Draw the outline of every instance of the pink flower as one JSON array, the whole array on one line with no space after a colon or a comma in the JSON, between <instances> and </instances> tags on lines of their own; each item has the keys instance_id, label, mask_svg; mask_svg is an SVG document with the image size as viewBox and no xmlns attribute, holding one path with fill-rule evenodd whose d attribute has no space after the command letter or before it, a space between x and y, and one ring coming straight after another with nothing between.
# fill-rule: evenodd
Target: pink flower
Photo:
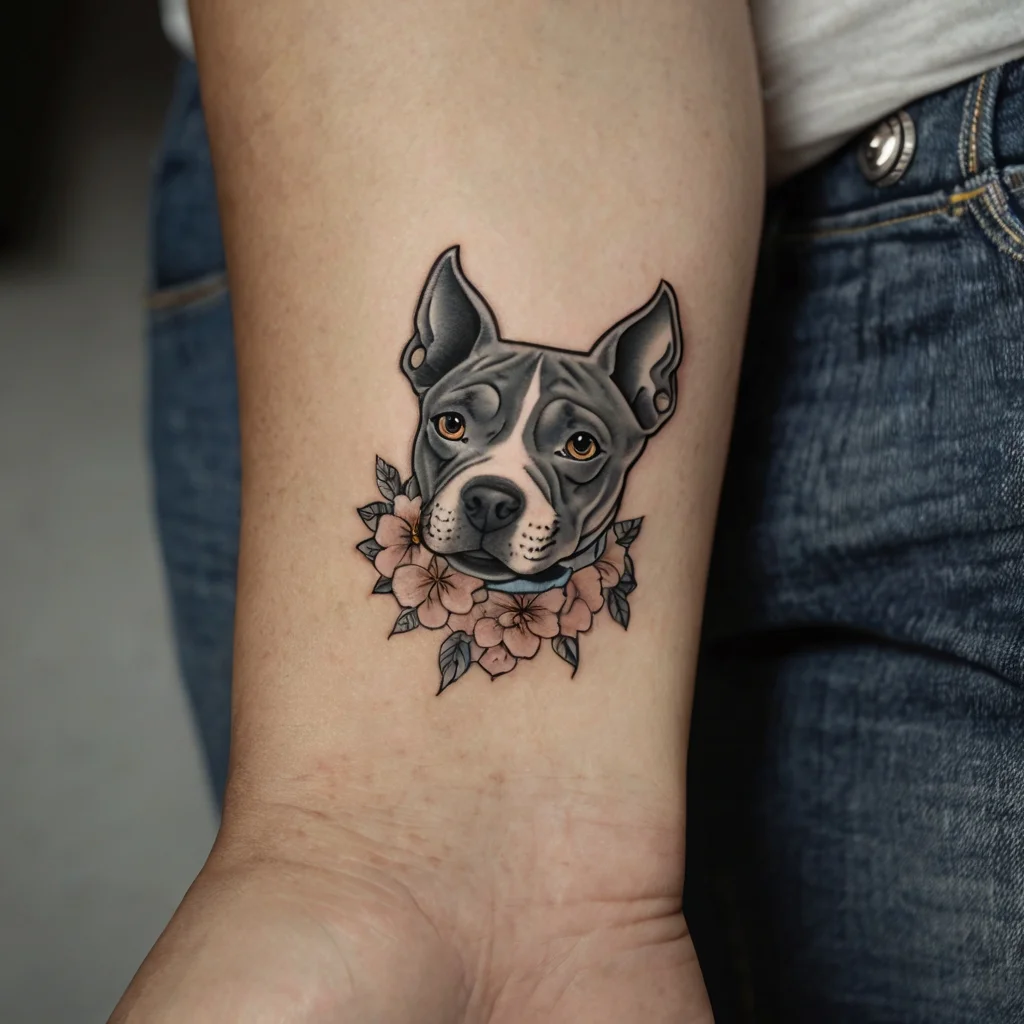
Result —
<instances>
[{"instance_id":1,"label":"pink flower","mask_svg":"<svg viewBox=\"0 0 1024 1024\"><path fill-rule=\"evenodd\" d=\"M588 631L592 624L593 615L600 610L604 602L599 576L591 565L574 573L566 586L564 603L559 618L560 634L575 638L579 633Z\"/></svg>"},{"instance_id":2,"label":"pink flower","mask_svg":"<svg viewBox=\"0 0 1024 1024\"><path fill-rule=\"evenodd\" d=\"M604 603L603 589L617 586L625 569L626 549L617 543L613 533L607 534L605 551L598 560L574 573L565 588L565 600L560 613L560 634L572 637L589 630L592 624L593 615L600 611Z\"/></svg>"},{"instance_id":3,"label":"pink flower","mask_svg":"<svg viewBox=\"0 0 1024 1024\"><path fill-rule=\"evenodd\" d=\"M473 635L477 644L489 650L503 644L513 658L532 658L538 651L541 638L550 638L558 635L558 613L564 601L563 591L557 589L538 594L509 594L492 591L475 625Z\"/></svg>"},{"instance_id":4,"label":"pink flower","mask_svg":"<svg viewBox=\"0 0 1024 1024\"><path fill-rule=\"evenodd\" d=\"M447 625L454 631L461 631L473 636L476 623L484 612L484 607L490 592L482 585L473 595L474 605L467 613L457 613L450 616Z\"/></svg>"},{"instance_id":5,"label":"pink flower","mask_svg":"<svg viewBox=\"0 0 1024 1024\"><path fill-rule=\"evenodd\" d=\"M502 643L483 651L478 660L479 665L493 678L511 671L516 666L517 661Z\"/></svg>"},{"instance_id":6,"label":"pink flower","mask_svg":"<svg viewBox=\"0 0 1024 1024\"><path fill-rule=\"evenodd\" d=\"M446 560L439 556L431 555L425 565L414 562L399 565L394 572L392 586L394 595L402 606L417 609L420 624L431 629L440 628L446 624L450 613L464 614L469 612L474 604L474 592L481 587L481 581L450 568Z\"/></svg>"},{"instance_id":7,"label":"pink flower","mask_svg":"<svg viewBox=\"0 0 1024 1024\"><path fill-rule=\"evenodd\" d=\"M375 540L381 547L374 560L375 567L381 576L391 578L398 566L410 563L425 565L432 555L421 543L419 524L421 504L421 497L410 499L403 495L397 495L394 502L394 513L381 515L375 533Z\"/></svg>"}]
</instances>

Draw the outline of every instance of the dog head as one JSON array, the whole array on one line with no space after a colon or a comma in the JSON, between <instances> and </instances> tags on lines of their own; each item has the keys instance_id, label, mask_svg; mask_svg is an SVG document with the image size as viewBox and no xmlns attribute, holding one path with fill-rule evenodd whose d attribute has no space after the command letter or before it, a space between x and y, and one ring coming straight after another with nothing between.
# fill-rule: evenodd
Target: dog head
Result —
<instances>
[{"instance_id":1,"label":"dog head","mask_svg":"<svg viewBox=\"0 0 1024 1024\"><path fill-rule=\"evenodd\" d=\"M424 545L465 573L490 581L558 576L577 554L599 541L614 520L628 473L649 439L673 415L677 400L677 370L683 353L675 292L664 280L648 303L608 330L585 354L502 339L494 314L461 270L457 247L442 254L428 276L415 316L415 333L402 352L402 368L419 398L421 415L413 453L413 469L422 494L421 534Z\"/></svg>"}]
</instances>

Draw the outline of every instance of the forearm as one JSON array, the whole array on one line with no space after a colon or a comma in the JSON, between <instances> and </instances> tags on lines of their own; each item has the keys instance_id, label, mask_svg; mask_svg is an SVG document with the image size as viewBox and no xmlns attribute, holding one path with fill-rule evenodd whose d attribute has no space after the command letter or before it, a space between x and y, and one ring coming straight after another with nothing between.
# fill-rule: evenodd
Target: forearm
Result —
<instances>
[{"instance_id":1,"label":"forearm","mask_svg":"<svg viewBox=\"0 0 1024 1024\"><path fill-rule=\"evenodd\" d=\"M243 520L238 594L233 759L221 848L229 861L256 847L288 860L290 843L329 866L337 848L401 880L454 945L483 941L468 922L487 904L494 928L515 931L531 898L562 915L551 935L587 929L593 903L648 902L644 944L674 935L682 875L686 736L706 570L760 223L762 172L757 84L744 3L648 1L637 3L284 3L199 0L193 11L227 244L236 328L243 437ZM380 522L362 523L354 510L376 499L376 456L421 480L420 521L408 550L371 565L356 549ZM428 272L437 255L459 243L465 277L496 313L490 340L444 340L456 314L431 315ZM509 612L503 582L524 577L534 556L552 573L600 568L603 591L561 582L532 620ZM678 297L678 343L663 311L628 359L605 332L649 300L663 278ZM475 464L513 496L514 536L468 505ZM468 577L479 563L485 613L429 592L439 564ZM440 439L422 436L456 400L430 390L446 373L454 390L480 388ZM470 664L438 696L440 643L461 632ZM553 442L561 424L598 442L593 467L567 465L579 455ZM641 517L644 525L625 562L611 523ZM398 614L415 606L426 625L387 639ZM565 358L501 348L511 338L565 351ZM394 593L370 596L379 574ZM551 406L556 396L591 419ZM521 886L509 907L496 896Z\"/></svg>"},{"instance_id":2,"label":"forearm","mask_svg":"<svg viewBox=\"0 0 1024 1024\"><path fill-rule=\"evenodd\" d=\"M540 758L560 767L644 778L679 765L711 531L727 437L759 216L760 173L755 86L743 8L653 1L623 9L613 4L351 4L224 4L198 5L200 52L228 241L238 340L245 470L243 552L239 586L236 756L245 763L258 756L278 779L315 764L320 774L342 765L401 772L407 758L527 767ZM352 510L375 495L372 467L379 453L408 473L417 418L415 396L398 369L424 275L437 253L459 241L470 278L496 308L504 335L581 351L667 279L679 294L685 345L677 410L632 472L623 496L622 516L647 516L636 556L641 577L628 635L604 623L588 637L576 682L550 657L522 666L499 688L474 677L433 700L435 635L419 633L385 643L395 607L368 596L368 568L352 551L365 534Z\"/></svg>"}]
</instances>

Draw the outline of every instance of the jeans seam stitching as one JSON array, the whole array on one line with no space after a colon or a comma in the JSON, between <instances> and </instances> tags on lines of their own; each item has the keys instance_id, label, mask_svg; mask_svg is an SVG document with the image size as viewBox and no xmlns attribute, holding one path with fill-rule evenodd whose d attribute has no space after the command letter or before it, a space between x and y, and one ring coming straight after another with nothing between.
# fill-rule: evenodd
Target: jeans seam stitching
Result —
<instances>
[{"instance_id":1,"label":"jeans seam stitching","mask_svg":"<svg viewBox=\"0 0 1024 1024\"><path fill-rule=\"evenodd\" d=\"M991 182L980 199L969 204L976 221L983 232L1002 253L1019 262L1024 262L1024 237L1011 227L1000 211L1004 198L998 182Z\"/></svg>"},{"instance_id":2,"label":"jeans seam stitching","mask_svg":"<svg viewBox=\"0 0 1024 1024\"><path fill-rule=\"evenodd\" d=\"M847 235L858 233L892 225L939 215L949 210L950 200L940 205L930 209L874 222L867 224L815 231L784 233L782 238L800 240L824 238Z\"/></svg>"},{"instance_id":3,"label":"jeans seam stitching","mask_svg":"<svg viewBox=\"0 0 1024 1024\"><path fill-rule=\"evenodd\" d=\"M978 160L977 156L978 140L978 129L984 102L985 90L989 72L985 71L981 76L978 82L969 137L968 174L978 174Z\"/></svg>"},{"instance_id":4,"label":"jeans seam stitching","mask_svg":"<svg viewBox=\"0 0 1024 1024\"><path fill-rule=\"evenodd\" d=\"M1024 246L1024 237L1016 233L1006 221L1000 211L999 207L1001 204L997 200L1003 199L1002 194L992 195L992 189L986 191L983 200L990 213L1012 240Z\"/></svg>"},{"instance_id":5,"label":"jeans seam stitching","mask_svg":"<svg viewBox=\"0 0 1024 1024\"><path fill-rule=\"evenodd\" d=\"M1002 183L1002 172L997 165L983 169L979 153L983 145L982 130L991 133L994 110L1001 82L1001 68L994 68L980 74L965 98L960 147L961 169L967 179L959 192L950 197L950 203L963 203L984 235L1002 253L1019 262L1024 262L1024 229L1009 206L1010 188ZM993 157L986 137L986 165Z\"/></svg>"}]
</instances>

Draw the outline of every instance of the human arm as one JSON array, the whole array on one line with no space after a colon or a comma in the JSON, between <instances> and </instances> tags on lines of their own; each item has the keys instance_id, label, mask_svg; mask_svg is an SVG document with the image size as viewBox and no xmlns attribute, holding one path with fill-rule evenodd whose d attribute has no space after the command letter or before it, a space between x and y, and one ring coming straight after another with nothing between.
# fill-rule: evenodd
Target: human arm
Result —
<instances>
[{"instance_id":1,"label":"human arm","mask_svg":"<svg viewBox=\"0 0 1024 1024\"><path fill-rule=\"evenodd\" d=\"M674 1020L707 1012L680 905L684 849L686 736L704 583L758 234L762 185L757 87L745 5L646 0L628 7L610 3L283 3L197 0L195 27L226 235L236 328L243 432L243 521L239 580L232 765L223 826L212 858L113 1018L127 1021L256 1019L451 1020ZM678 298L681 349L672 414L653 430L622 488L617 520L645 517L631 552L638 580L625 633L602 606L579 641L577 673L546 644L493 682L477 664L437 697L439 631L422 628L386 640L400 607L392 597L368 595L377 575L355 549L368 535L354 511L373 497L375 456L384 455L408 476L424 393L400 365L432 261L458 241L466 280L491 304L502 335L583 353L667 280Z\"/></svg>"}]
</instances>

